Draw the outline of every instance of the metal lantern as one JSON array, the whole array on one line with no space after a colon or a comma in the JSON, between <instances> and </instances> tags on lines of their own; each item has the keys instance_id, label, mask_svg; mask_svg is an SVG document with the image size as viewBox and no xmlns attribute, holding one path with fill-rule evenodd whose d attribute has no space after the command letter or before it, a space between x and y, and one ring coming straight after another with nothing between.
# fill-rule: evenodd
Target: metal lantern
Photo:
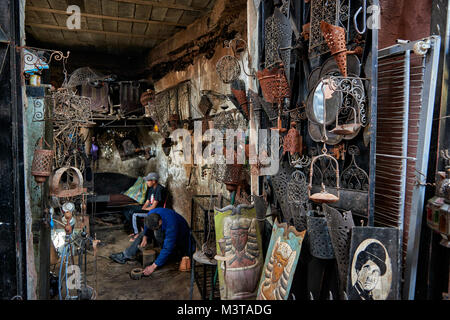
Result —
<instances>
[{"instance_id":1,"label":"metal lantern","mask_svg":"<svg viewBox=\"0 0 450 320\"><path fill-rule=\"evenodd\" d=\"M322 154L317 156L313 157L310 167L310 180L308 188L308 195L310 200L317 203L333 203L339 201L340 197L339 171L339 165L337 160L332 156L327 154L327 149L324 147L322 150ZM336 175L336 182L337 196L326 191L324 183L322 183L322 188L320 192L311 195L311 191L313 186L314 165L316 161L321 158L328 158L336 163L336 167L335 171Z\"/></svg>"},{"instance_id":2,"label":"metal lantern","mask_svg":"<svg viewBox=\"0 0 450 320\"><path fill-rule=\"evenodd\" d=\"M333 246L330 234L328 230L327 221L325 216L321 216L315 211L311 210L307 212L307 231L309 238L309 248L311 255L317 258L322 259L334 259L335 257Z\"/></svg>"},{"instance_id":3,"label":"metal lantern","mask_svg":"<svg viewBox=\"0 0 450 320\"><path fill-rule=\"evenodd\" d=\"M226 166L225 175L223 181L223 182L226 186L227 190L230 192L236 191L241 181L241 177L243 168L243 164L231 164Z\"/></svg>"},{"instance_id":4,"label":"metal lantern","mask_svg":"<svg viewBox=\"0 0 450 320\"><path fill-rule=\"evenodd\" d=\"M280 105L285 98L290 98L291 94L290 88L282 63L280 68L275 67L270 70L266 69L257 72L257 77L260 83L261 88L264 98L267 102L276 104Z\"/></svg>"},{"instance_id":5,"label":"metal lantern","mask_svg":"<svg viewBox=\"0 0 450 320\"><path fill-rule=\"evenodd\" d=\"M34 176L37 183L42 183L46 181L46 178L50 176L52 171L52 165L54 153L53 150L49 150L43 149L43 138L41 138L39 144L39 148L35 150L32 164L31 173ZM47 146L50 147L46 141Z\"/></svg>"},{"instance_id":6,"label":"metal lantern","mask_svg":"<svg viewBox=\"0 0 450 320\"><path fill-rule=\"evenodd\" d=\"M302 137L299 133L299 132L296 128L296 122L292 121L294 122L291 122L291 127L288 132L288 133L283 142L283 156L288 151L291 156L297 153L301 155L302 154L303 146L303 141Z\"/></svg>"}]
</instances>

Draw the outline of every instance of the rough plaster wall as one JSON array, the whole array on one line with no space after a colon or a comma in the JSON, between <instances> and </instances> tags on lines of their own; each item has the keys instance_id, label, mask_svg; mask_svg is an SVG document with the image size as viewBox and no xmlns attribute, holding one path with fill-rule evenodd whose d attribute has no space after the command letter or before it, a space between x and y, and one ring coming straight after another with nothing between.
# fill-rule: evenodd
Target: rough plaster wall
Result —
<instances>
[{"instance_id":1,"label":"rough plaster wall","mask_svg":"<svg viewBox=\"0 0 450 320\"><path fill-rule=\"evenodd\" d=\"M30 173L33 154L30 154L30 145L34 146L34 140L28 138L29 131L32 132L28 125L23 125L23 132L24 166L25 170L24 179L25 183L24 187L25 203L25 228L26 250L26 269L27 299L30 300L37 300L37 293L36 291L38 283L37 269L35 261L39 261L39 255L35 256L35 248L33 242L32 224L33 220L32 205L31 184L31 180L34 180ZM24 80L22 80L22 86L23 116L23 121L25 124L29 124L30 116L31 111L29 107ZM20 12L20 23L21 45L26 45L25 38L25 0L20 0L19 4Z\"/></svg>"},{"instance_id":2,"label":"rough plaster wall","mask_svg":"<svg viewBox=\"0 0 450 320\"><path fill-rule=\"evenodd\" d=\"M429 36L430 34L431 12L432 0L398 0L394 1L390 0L380 0L381 12L381 28L379 31L379 48L381 49L395 44L397 39L401 39L414 41Z\"/></svg>"},{"instance_id":3,"label":"rough plaster wall","mask_svg":"<svg viewBox=\"0 0 450 320\"><path fill-rule=\"evenodd\" d=\"M222 194L229 198L229 193L223 185L216 182L210 176L210 172L208 169L206 177L201 177L201 168L197 168L193 169L190 186L186 186L189 178L185 167L172 161L176 147L171 150L169 157L162 156L157 158L157 164L149 163L147 167L147 171L151 171L155 168L160 175L163 183L167 184L172 195L174 209L181 214L189 221L191 212L191 200L193 195L207 195L211 193L216 194ZM204 55L196 58L193 64L183 71L173 72L169 73L155 84L156 92L160 92L172 87L184 81L191 80L191 102L195 109L201 98L200 90L209 90L224 94L231 94L230 85L223 83L219 78L216 72L216 65L218 60L223 56L227 54L231 54L231 50L220 45L215 48L215 54L210 60L206 59ZM247 11L242 11L239 17L240 26L238 31L244 40L246 39L247 29L246 30ZM231 102L227 101L220 101L211 97L214 105L214 110L210 113L220 112L220 106L225 104L229 106L229 110L235 108ZM246 84L247 89L249 84L248 79L242 71L241 78ZM244 63L247 63L247 58L244 56ZM158 154L163 151L158 149Z\"/></svg>"}]
</instances>

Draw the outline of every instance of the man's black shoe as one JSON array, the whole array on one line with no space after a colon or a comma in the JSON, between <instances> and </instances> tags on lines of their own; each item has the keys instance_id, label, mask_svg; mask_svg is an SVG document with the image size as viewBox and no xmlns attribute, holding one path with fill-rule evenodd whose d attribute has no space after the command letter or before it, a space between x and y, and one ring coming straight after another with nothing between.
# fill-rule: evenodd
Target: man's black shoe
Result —
<instances>
[{"instance_id":1,"label":"man's black shoe","mask_svg":"<svg viewBox=\"0 0 450 320\"><path fill-rule=\"evenodd\" d=\"M113 261L118 263L121 264L125 264L129 259L126 258L123 254L124 253L117 253L115 254L111 254L110 257Z\"/></svg>"}]
</instances>

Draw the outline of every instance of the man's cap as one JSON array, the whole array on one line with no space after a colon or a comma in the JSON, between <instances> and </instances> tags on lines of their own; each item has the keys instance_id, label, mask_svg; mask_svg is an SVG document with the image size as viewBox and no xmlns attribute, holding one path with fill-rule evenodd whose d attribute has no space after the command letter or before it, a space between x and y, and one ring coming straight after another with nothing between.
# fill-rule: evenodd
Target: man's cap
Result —
<instances>
[{"instance_id":1,"label":"man's cap","mask_svg":"<svg viewBox=\"0 0 450 320\"><path fill-rule=\"evenodd\" d=\"M153 172L150 173L145 177L144 178L145 181L149 181L153 180L158 181L159 179L159 175L157 173Z\"/></svg>"},{"instance_id":2,"label":"man's cap","mask_svg":"<svg viewBox=\"0 0 450 320\"><path fill-rule=\"evenodd\" d=\"M386 270L386 262L385 264L386 256L385 249L378 243L374 242L370 244L369 244L364 250L357 255L359 259L361 255L361 259L364 261L370 260L377 264L380 269L380 274L381 276L385 274Z\"/></svg>"},{"instance_id":3,"label":"man's cap","mask_svg":"<svg viewBox=\"0 0 450 320\"><path fill-rule=\"evenodd\" d=\"M147 227L147 228L151 230L155 230L159 228L159 221L161 218L158 214L154 213L153 214L147 215L145 219L145 224Z\"/></svg>"}]
</instances>

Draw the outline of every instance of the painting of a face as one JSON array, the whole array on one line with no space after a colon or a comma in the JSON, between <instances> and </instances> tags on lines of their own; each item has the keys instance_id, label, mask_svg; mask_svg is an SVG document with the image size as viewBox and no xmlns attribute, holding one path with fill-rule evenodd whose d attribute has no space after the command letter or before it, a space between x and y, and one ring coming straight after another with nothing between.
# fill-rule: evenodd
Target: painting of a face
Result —
<instances>
[{"instance_id":1,"label":"painting of a face","mask_svg":"<svg viewBox=\"0 0 450 320\"><path fill-rule=\"evenodd\" d=\"M236 229L230 231L230 234L233 247L238 251L240 251L244 250L248 240L248 230L246 229Z\"/></svg>"},{"instance_id":2,"label":"painting of a face","mask_svg":"<svg viewBox=\"0 0 450 320\"><path fill-rule=\"evenodd\" d=\"M355 227L352 232L351 259L351 265L349 269L349 277L347 287L347 291L349 300L394 300L398 299L397 266L396 259L391 259L391 255L395 256L398 252L398 230L390 228L366 227Z\"/></svg>"},{"instance_id":3,"label":"painting of a face","mask_svg":"<svg viewBox=\"0 0 450 320\"><path fill-rule=\"evenodd\" d=\"M283 259L280 253L279 252L275 252L274 255L274 263L272 275L272 280L273 282L277 282L280 278L287 264L288 260Z\"/></svg>"},{"instance_id":4,"label":"painting of a face","mask_svg":"<svg viewBox=\"0 0 450 320\"><path fill-rule=\"evenodd\" d=\"M380 278L380 269L377 264L370 260L368 260L362 267L360 271L356 274L358 274L358 281L361 285L364 290L368 291L372 291L376 286Z\"/></svg>"}]
</instances>

